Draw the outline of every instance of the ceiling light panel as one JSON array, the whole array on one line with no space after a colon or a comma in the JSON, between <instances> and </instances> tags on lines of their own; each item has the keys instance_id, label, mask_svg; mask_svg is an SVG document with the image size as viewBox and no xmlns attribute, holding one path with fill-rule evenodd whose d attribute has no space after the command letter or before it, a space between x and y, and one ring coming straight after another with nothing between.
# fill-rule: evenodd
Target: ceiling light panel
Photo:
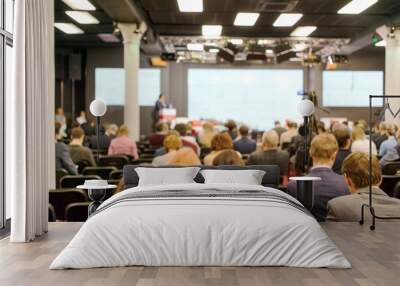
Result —
<instances>
[{"instance_id":1,"label":"ceiling light panel","mask_svg":"<svg viewBox=\"0 0 400 286\"><path fill-rule=\"evenodd\" d=\"M242 45L243 43L243 39L230 39L229 42L235 45Z\"/></svg>"},{"instance_id":2,"label":"ceiling light panel","mask_svg":"<svg viewBox=\"0 0 400 286\"><path fill-rule=\"evenodd\" d=\"M116 43L120 42L119 38L113 34L109 33L100 33L96 35L98 36L96 37L98 37L104 42L112 43Z\"/></svg>"},{"instance_id":3,"label":"ceiling light panel","mask_svg":"<svg viewBox=\"0 0 400 286\"><path fill-rule=\"evenodd\" d=\"M259 17L259 13L248 13L240 12L239 14L238 12L234 21L234 25L237 26L254 26L256 22Z\"/></svg>"},{"instance_id":4,"label":"ceiling light panel","mask_svg":"<svg viewBox=\"0 0 400 286\"><path fill-rule=\"evenodd\" d=\"M177 0L180 12L203 12L203 0Z\"/></svg>"},{"instance_id":5,"label":"ceiling light panel","mask_svg":"<svg viewBox=\"0 0 400 286\"><path fill-rule=\"evenodd\" d=\"M275 21L273 24L273 26L278 27L290 27L296 24L303 16L303 14L297 13L282 13Z\"/></svg>"},{"instance_id":6,"label":"ceiling light panel","mask_svg":"<svg viewBox=\"0 0 400 286\"><path fill-rule=\"evenodd\" d=\"M297 37L306 37L313 33L317 28L316 26L299 26L292 32L290 36Z\"/></svg>"},{"instance_id":7,"label":"ceiling light panel","mask_svg":"<svg viewBox=\"0 0 400 286\"><path fill-rule=\"evenodd\" d=\"M83 34L84 32L84 31L80 29L80 28L73 24L69 23L54 23L54 26L61 31L67 34Z\"/></svg>"},{"instance_id":8,"label":"ceiling light panel","mask_svg":"<svg viewBox=\"0 0 400 286\"><path fill-rule=\"evenodd\" d=\"M202 35L205 36L220 36L222 33L222 26L220 25L203 25L202 28Z\"/></svg>"},{"instance_id":9,"label":"ceiling light panel","mask_svg":"<svg viewBox=\"0 0 400 286\"><path fill-rule=\"evenodd\" d=\"M204 46L203 44L195 43L190 43L188 44L187 45L187 49L190 51L202 51L204 50Z\"/></svg>"},{"instance_id":10,"label":"ceiling light panel","mask_svg":"<svg viewBox=\"0 0 400 286\"><path fill-rule=\"evenodd\" d=\"M93 5L87 0L61 0L72 9L75 10L79 10L92 11L96 10L96 7Z\"/></svg>"},{"instance_id":11,"label":"ceiling light panel","mask_svg":"<svg viewBox=\"0 0 400 286\"><path fill-rule=\"evenodd\" d=\"M65 11L66 14L77 22L81 24L97 24L99 23L98 19L97 19L88 12L84 11Z\"/></svg>"},{"instance_id":12,"label":"ceiling light panel","mask_svg":"<svg viewBox=\"0 0 400 286\"><path fill-rule=\"evenodd\" d=\"M338 13L339 14L359 14L370 7L371 6L378 2L378 0L353 0L339 10Z\"/></svg>"}]
</instances>

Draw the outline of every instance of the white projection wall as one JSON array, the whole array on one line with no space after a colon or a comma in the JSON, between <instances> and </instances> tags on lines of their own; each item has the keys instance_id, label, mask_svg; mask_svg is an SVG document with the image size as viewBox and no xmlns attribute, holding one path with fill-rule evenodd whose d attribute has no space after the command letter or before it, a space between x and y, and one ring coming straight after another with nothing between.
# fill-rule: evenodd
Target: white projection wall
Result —
<instances>
[{"instance_id":1,"label":"white projection wall","mask_svg":"<svg viewBox=\"0 0 400 286\"><path fill-rule=\"evenodd\" d=\"M120 106L124 105L125 79L125 72L123 68L95 68L95 97L104 100L107 105L113 105ZM139 105L143 106L150 105L154 105L160 93L160 69L139 69Z\"/></svg>"},{"instance_id":2,"label":"white projection wall","mask_svg":"<svg viewBox=\"0 0 400 286\"><path fill-rule=\"evenodd\" d=\"M382 71L323 71L323 105L327 107L365 107L369 106L369 95L383 95L384 80ZM374 99L373 104L375 106L382 106L382 99Z\"/></svg>"},{"instance_id":3,"label":"white projection wall","mask_svg":"<svg viewBox=\"0 0 400 286\"><path fill-rule=\"evenodd\" d=\"M286 119L297 120L301 120L297 110L297 105L301 98L297 94L297 92L303 90L303 70L294 70L272 69L267 70L259 69L189 69L188 80L188 114L190 118L197 119L215 119L219 120L234 119L242 122L253 128L262 129L271 129L275 120L279 120L283 123Z\"/></svg>"}]
</instances>

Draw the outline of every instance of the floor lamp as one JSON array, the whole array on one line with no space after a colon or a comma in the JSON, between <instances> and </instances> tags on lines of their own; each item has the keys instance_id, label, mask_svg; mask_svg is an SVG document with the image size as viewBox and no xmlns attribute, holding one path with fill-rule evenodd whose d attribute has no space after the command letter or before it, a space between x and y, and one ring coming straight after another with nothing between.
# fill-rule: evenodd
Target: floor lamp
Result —
<instances>
[{"instance_id":1,"label":"floor lamp","mask_svg":"<svg viewBox=\"0 0 400 286\"><path fill-rule=\"evenodd\" d=\"M97 164L99 164L99 151L100 149L99 142L101 117L106 113L107 109L105 102L99 99L94 99L91 103L89 108L92 115L96 117L96 127L97 147L97 152L96 156Z\"/></svg>"},{"instance_id":2,"label":"floor lamp","mask_svg":"<svg viewBox=\"0 0 400 286\"><path fill-rule=\"evenodd\" d=\"M310 117L314 114L315 110L314 104L311 100L307 99L302 99L299 104L298 107L298 111L300 114L304 119L304 152L305 152L304 156L305 170L307 172L309 168L309 156L308 152L309 146L309 142L311 137L312 131L310 127Z\"/></svg>"}]
</instances>

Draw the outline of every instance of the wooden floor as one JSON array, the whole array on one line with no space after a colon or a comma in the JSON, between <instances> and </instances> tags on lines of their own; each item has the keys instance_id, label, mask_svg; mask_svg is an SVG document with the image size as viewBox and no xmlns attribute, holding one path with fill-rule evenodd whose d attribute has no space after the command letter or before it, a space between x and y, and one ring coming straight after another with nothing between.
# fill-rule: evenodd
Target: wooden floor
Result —
<instances>
[{"instance_id":1,"label":"wooden floor","mask_svg":"<svg viewBox=\"0 0 400 286\"><path fill-rule=\"evenodd\" d=\"M400 222L379 222L375 232L371 232L367 226L360 226L356 223L327 223L322 225L350 261L354 267L349 270L325 269L307 269L280 267L139 267L111 268L80 270L48 270L49 265L54 258L62 249L77 231L81 225L80 223L51 223L49 233L43 237L29 244L10 244L7 238L0 241L0 286L35 285L77 286L84 285L132 285L143 286L164 285L168 286L191 285L224 285L229 286L242 285L246 286L277 285L363 285L367 286L374 285L388 286L393 285L400 286Z\"/></svg>"}]
</instances>

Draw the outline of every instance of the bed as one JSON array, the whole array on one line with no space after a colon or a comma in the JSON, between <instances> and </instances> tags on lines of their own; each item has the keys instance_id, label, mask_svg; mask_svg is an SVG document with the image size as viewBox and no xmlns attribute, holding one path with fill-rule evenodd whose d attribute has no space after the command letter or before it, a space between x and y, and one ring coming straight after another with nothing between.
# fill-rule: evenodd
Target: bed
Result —
<instances>
[{"instance_id":1,"label":"bed","mask_svg":"<svg viewBox=\"0 0 400 286\"><path fill-rule=\"evenodd\" d=\"M148 266L272 266L350 268L350 264L312 216L298 201L281 191L266 185L273 185L277 181L270 176L276 172L276 166L260 166L247 168L268 170L262 179L262 185L251 185L232 183L202 183L201 175L197 175L194 183L138 186L138 177L135 171L136 166L127 166L124 170L124 179L127 189L105 201L85 223L73 239L51 264L50 269L109 267L141 265Z\"/></svg>"}]
</instances>

